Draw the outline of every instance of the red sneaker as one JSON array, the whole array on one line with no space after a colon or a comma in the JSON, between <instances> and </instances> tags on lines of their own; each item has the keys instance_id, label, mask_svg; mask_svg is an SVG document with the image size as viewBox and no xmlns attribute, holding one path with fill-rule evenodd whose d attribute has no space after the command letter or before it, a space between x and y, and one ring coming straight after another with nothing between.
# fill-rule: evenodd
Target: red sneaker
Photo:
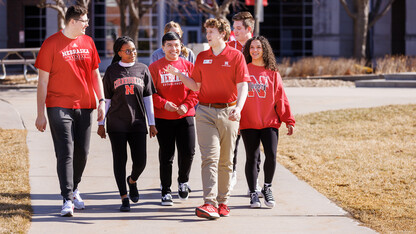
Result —
<instances>
[{"instance_id":1,"label":"red sneaker","mask_svg":"<svg viewBox=\"0 0 416 234\"><path fill-rule=\"evenodd\" d=\"M196 208L195 212L196 216L203 218L212 219L216 219L220 217L218 212L217 208L210 204L205 204L201 206Z\"/></svg>"},{"instance_id":2,"label":"red sneaker","mask_svg":"<svg viewBox=\"0 0 416 234\"><path fill-rule=\"evenodd\" d=\"M221 217L228 217L230 212L230 210L226 204L221 204L223 203L219 204L218 211L218 212Z\"/></svg>"}]
</instances>

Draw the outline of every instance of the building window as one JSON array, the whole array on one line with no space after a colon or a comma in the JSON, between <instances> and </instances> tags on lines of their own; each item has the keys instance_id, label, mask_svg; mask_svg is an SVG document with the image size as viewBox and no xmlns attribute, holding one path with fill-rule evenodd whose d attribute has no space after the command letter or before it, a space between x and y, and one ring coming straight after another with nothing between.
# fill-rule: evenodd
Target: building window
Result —
<instances>
[{"instance_id":1,"label":"building window","mask_svg":"<svg viewBox=\"0 0 416 234\"><path fill-rule=\"evenodd\" d=\"M191 43L201 43L206 39L202 35L201 29L206 17L202 13L198 12L194 9L186 5L186 2L183 2L183 4L179 4L179 9L171 9L167 4L167 13L166 22L173 21L179 23L183 32L182 40L185 45ZM181 9L185 7L187 9Z\"/></svg>"},{"instance_id":2,"label":"building window","mask_svg":"<svg viewBox=\"0 0 416 234\"><path fill-rule=\"evenodd\" d=\"M46 9L41 9L36 6L25 5L24 10L24 24L25 42L24 40L25 47L39 47L41 46L46 34Z\"/></svg>"},{"instance_id":3,"label":"building window","mask_svg":"<svg viewBox=\"0 0 416 234\"><path fill-rule=\"evenodd\" d=\"M261 28L260 33L269 39L275 54L279 57L289 57L312 56L312 0L294 0L292 1L269 1L269 5L264 8L264 22L260 24Z\"/></svg>"}]
</instances>

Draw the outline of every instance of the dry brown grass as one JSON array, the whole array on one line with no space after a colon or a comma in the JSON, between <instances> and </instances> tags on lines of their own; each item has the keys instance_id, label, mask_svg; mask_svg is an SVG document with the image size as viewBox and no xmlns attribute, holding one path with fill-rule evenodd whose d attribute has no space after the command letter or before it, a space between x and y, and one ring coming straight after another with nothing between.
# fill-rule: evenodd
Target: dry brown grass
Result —
<instances>
[{"instance_id":1,"label":"dry brown grass","mask_svg":"<svg viewBox=\"0 0 416 234\"><path fill-rule=\"evenodd\" d=\"M416 57L400 56L392 56L388 55L383 58L379 58L376 60L377 66L376 73L379 74L388 74L404 72L416 72Z\"/></svg>"},{"instance_id":2,"label":"dry brown grass","mask_svg":"<svg viewBox=\"0 0 416 234\"><path fill-rule=\"evenodd\" d=\"M32 211L30 197L29 172L28 149L26 143L27 130L6 130L0 128L0 233L27 233L30 224Z\"/></svg>"},{"instance_id":3,"label":"dry brown grass","mask_svg":"<svg viewBox=\"0 0 416 234\"><path fill-rule=\"evenodd\" d=\"M278 161L299 177L307 182L323 194L338 204L366 225L382 233L399 232L407 232L416 233L416 109L416 105L396 105L365 109L353 109L323 112L305 115L296 116L297 122L296 134L290 137L283 134L280 140L278 149L279 153Z\"/></svg>"}]
</instances>

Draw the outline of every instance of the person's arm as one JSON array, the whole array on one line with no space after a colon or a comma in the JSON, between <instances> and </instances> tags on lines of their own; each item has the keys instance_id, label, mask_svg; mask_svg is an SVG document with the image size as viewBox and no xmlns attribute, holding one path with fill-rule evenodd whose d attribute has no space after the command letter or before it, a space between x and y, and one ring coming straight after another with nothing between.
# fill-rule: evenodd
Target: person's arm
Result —
<instances>
[{"instance_id":1,"label":"person's arm","mask_svg":"<svg viewBox=\"0 0 416 234\"><path fill-rule=\"evenodd\" d=\"M40 131L44 132L46 128L47 122L45 114L45 103L47 94L47 90L49 79L49 72L39 69L39 74L37 90L37 117L35 123L36 128Z\"/></svg>"},{"instance_id":2,"label":"person's arm","mask_svg":"<svg viewBox=\"0 0 416 234\"><path fill-rule=\"evenodd\" d=\"M92 71L92 82L94 91L98 99L103 101L99 101L99 104L97 108L97 121L101 121L104 119L105 115L105 106L104 95L103 86L100 73L99 70L99 68L98 68Z\"/></svg>"},{"instance_id":3,"label":"person's arm","mask_svg":"<svg viewBox=\"0 0 416 234\"><path fill-rule=\"evenodd\" d=\"M190 89L194 91L199 91L201 86L201 83L198 83L196 82L191 78L181 72L176 68L171 65L168 65L167 68L164 68L164 71L168 72L174 75L179 77L180 79L184 84L186 86Z\"/></svg>"},{"instance_id":4,"label":"person's arm","mask_svg":"<svg viewBox=\"0 0 416 234\"><path fill-rule=\"evenodd\" d=\"M98 122L98 128L97 133L100 137L105 139L106 138L105 127L104 128L105 122L105 118L111 105L111 99L105 99L106 103L105 104L105 109L104 116L103 120Z\"/></svg>"},{"instance_id":5,"label":"person's arm","mask_svg":"<svg viewBox=\"0 0 416 234\"><path fill-rule=\"evenodd\" d=\"M155 126L155 122L153 105L153 101L152 96L144 96L143 99L146 111L149 128L150 138L155 137L157 133L157 130Z\"/></svg>"},{"instance_id":6,"label":"person's arm","mask_svg":"<svg viewBox=\"0 0 416 234\"><path fill-rule=\"evenodd\" d=\"M243 108L247 97L248 91L248 86L247 82L241 82L237 84L237 92L238 90L237 97L237 103L235 107L235 108L232 109L229 114L229 120L236 121L237 121L240 119L241 111Z\"/></svg>"}]
</instances>

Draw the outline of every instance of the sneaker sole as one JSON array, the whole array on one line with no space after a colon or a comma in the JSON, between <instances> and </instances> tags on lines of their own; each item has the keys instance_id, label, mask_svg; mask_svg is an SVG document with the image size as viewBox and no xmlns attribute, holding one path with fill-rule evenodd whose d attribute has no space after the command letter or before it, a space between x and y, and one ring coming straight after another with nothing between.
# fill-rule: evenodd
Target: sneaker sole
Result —
<instances>
[{"instance_id":1,"label":"sneaker sole","mask_svg":"<svg viewBox=\"0 0 416 234\"><path fill-rule=\"evenodd\" d=\"M184 198L182 198L182 197L178 195L178 196L181 201L185 201L189 199L187 198L190 196L188 196Z\"/></svg>"},{"instance_id":2,"label":"sneaker sole","mask_svg":"<svg viewBox=\"0 0 416 234\"><path fill-rule=\"evenodd\" d=\"M229 214L225 215L222 215L221 213L220 217L229 217Z\"/></svg>"},{"instance_id":3,"label":"sneaker sole","mask_svg":"<svg viewBox=\"0 0 416 234\"><path fill-rule=\"evenodd\" d=\"M164 206L173 206L173 202L161 202L161 205Z\"/></svg>"},{"instance_id":4,"label":"sneaker sole","mask_svg":"<svg viewBox=\"0 0 416 234\"><path fill-rule=\"evenodd\" d=\"M275 206L275 202L270 202L264 201L264 203L267 207L272 208Z\"/></svg>"},{"instance_id":5,"label":"sneaker sole","mask_svg":"<svg viewBox=\"0 0 416 234\"><path fill-rule=\"evenodd\" d=\"M249 207L254 208L261 208L261 203L259 202L257 202L249 205L251 206Z\"/></svg>"},{"instance_id":6,"label":"sneaker sole","mask_svg":"<svg viewBox=\"0 0 416 234\"><path fill-rule=\"evenodd\" d=\"M64 214L61 213L61 217L72 217L73 216L73 212L68 212Z\"/></svg>"},{"instance_id":7,"label":"sneaker sole","mask_svg":"<svg viewBox=\"0 0 416 234\"><path fill-rule=\"evenodd\" d=\"M196 216L201 218L205 218L210 220L214 220L219 218L220 217L217 213L217 216L214 215L214 216L208 213L197 208L195 211Z\"/></svg>"}]
</instances>

